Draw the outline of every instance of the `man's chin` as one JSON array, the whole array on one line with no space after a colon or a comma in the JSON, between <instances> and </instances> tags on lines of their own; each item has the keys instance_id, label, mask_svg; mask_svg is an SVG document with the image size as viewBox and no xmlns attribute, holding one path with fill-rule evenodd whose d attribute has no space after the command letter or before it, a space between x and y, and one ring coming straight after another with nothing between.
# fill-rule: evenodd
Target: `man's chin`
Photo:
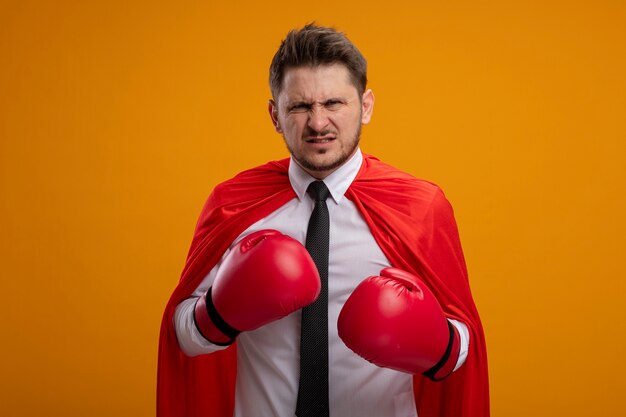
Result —
<instances>
[{"instance_id":1,"label":"man's chin","mask_svg":"<svg viewBox=\"0 0 626 417\"><path fill-rule=\"evenodd\" d=\"M306 159L298 160L298 162L303 168L309 172L316 173L320 174L327 173L336 169L342 165L346 162L348 158L344 154L342 156L334 159L325 161Z\"/></svg>"},{"instance_id":2,"label":"man's chin","mask_svg":"<svg viewBox=\"0 0 626 417\"><path fill-rule=\"evenodd\" d=\"M348 161L355 153L358 147L358 141L356 141L348 152L343 152L339 150L334 150L321 153L300 155L296 154L289 149L294 159L303 169L316 178L325 177Z\"/></svg>"}]
</instances>

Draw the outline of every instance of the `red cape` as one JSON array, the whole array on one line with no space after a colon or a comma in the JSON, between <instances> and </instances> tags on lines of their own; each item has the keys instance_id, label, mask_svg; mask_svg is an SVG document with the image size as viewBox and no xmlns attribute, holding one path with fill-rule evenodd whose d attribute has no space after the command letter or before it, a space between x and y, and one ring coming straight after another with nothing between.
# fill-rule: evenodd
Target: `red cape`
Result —
<instances>
[{"instance_id":1,"label":"red cape","mask_svg":"<svg viewBox=\"0 0 626 417\"><path fill-rule=\"evenodd\" d=\"M361 169L345 195L354 203L367 223L375 239L393 266L404 269L420 276L437 297L446 315L467 324L470 334L469 353L465 364L444 381L434 382L420 375L414 376L414 392L419 417L489 417L489 401L486 348L482 326L470 292L465 263L451 206L437 186L404 173L366 154ZM233 417L236 370L236 344L220 352L189 358L179 348L173 325L173 317L176 306L191 295L236 237L257 221L265 217L295 197L288 178L289 158L245 171L216 187L202 210L181 279L166 307L161 326L158 365L157 394L157 417Z\"/></svg>"}]
</instances>

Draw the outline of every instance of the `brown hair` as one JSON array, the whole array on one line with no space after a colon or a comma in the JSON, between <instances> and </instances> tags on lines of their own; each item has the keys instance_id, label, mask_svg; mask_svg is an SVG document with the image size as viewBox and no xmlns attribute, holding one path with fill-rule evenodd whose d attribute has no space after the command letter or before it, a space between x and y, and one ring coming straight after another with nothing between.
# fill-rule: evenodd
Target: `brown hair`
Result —
<instances>
[{"instance_id":1,"label":"brown hair","mask_svg":"<svg viewBox=\"0 0 626 417\"><path fill-rule=\"evenodd\" d=\"M365 90L367 82L367 64L365 58L346 36L332 28L322 27L312 23L306 25L301 29L295 29L290 31L282 42L271 62L269 82L272 94L275 100L281 91L285 70L292 67L328 65L336 63L345 65L350 74L352 82L361 96Z\"/></svg>"}]
</instances>

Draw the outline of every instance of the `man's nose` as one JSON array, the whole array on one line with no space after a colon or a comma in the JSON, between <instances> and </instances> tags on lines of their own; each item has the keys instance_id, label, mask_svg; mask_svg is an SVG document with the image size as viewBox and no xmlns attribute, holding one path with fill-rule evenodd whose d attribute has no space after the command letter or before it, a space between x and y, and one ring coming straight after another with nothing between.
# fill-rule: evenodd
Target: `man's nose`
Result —
<instances>
[{"instance_id":1,"label":"man's nose","mask_svg":"<svg viewBox=\"0 0 626 417\"><path fill-rule=\"evenodd\" d=\"M309 113L308 124L307 122L309 128L314 131L319 132L323 131L328 126L329 122L328 116L326 110L322 107L313 107Z\"/></svg>"}]
</instances>

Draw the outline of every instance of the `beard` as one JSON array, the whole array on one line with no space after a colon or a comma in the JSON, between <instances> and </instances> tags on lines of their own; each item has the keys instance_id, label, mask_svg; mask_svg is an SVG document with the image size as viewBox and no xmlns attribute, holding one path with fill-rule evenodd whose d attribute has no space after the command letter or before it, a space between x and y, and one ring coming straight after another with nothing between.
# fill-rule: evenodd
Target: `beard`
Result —
<instances>
[{"instance_id":1,"label":"beard","mask_svg":"<svg viewBox=\"0 0 626 417\"><path fill-rule=\"evenodd\" d=\"M331 172L345 163L355 152L359 144L360 140L361 126L359 125L355 134L349 141L345 142L343 147L338 150L336 155L331 159L323 163L317 162L314 157L301 153L289 146L288 141L284 140L290 153L297 163L308 172ZM314 155L322 155L328 152L326 151Z\"/></svg>"}]
</instances>

